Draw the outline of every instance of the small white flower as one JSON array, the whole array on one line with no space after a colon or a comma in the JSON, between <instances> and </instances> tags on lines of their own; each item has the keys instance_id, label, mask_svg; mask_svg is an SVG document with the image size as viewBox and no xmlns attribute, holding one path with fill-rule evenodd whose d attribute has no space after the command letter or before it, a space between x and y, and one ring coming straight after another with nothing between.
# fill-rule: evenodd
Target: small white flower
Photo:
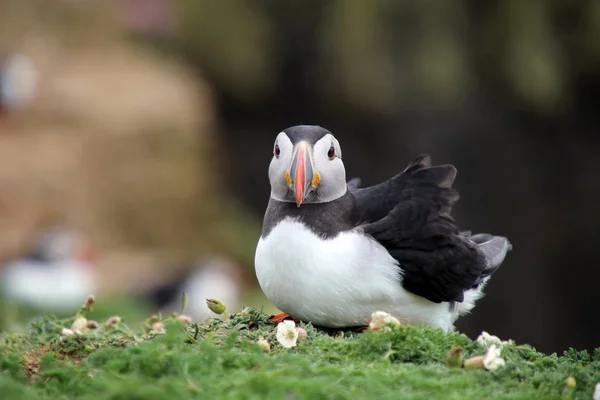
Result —
<instances>
[{"instance_id":1,"label":"small white flower","mask_svg":"<svg viewBox=\"0 0 600 400\"><path fill-rule=\"evenodd\" d=\"M492 335L485 331L481 331L483 332L477 337L476 341L481 344L487 347L488 347L493 344L496 345L500 346L500 347L506 344L511 344L513 340L503 341L498 337L494 335Z\"/></svg>"},{"instance_id":2,"label":"small white flower","mask_svg":"<svg viewBox=\"0 0 600 400\"><path fill-rule=\"evenodd\" d=\"M483 365L485 369L493 371L505 365L505 360L500 356L502 348L498 347L493 343L489 348L483 360Z\"/></svg>"},{"instance_id":3,"label":"small white flower","mask_svg":"<svg viewBox=\"0 0 600 400\"><path fill-rule=\"evenodd\" d=\"M71 331L72 330L76 333L83 333L87 328L88 320L84 317L80 317L76 318L71 327Z\"/></svg>"},{"instance_id":4,"label":"small white flower","mask_svg":"<svg viewBox=\"0 0 600 400\"><path fill-rule=\"evenodd\" d=\"M596 382L595 388L592 399L595 400L600 400L600 382L598 382L597 384Z\"/></svg>"},{"instance_id":5,"label":"small white flower","mask_svg":"<svg viewBox=\"0 0 600 400\"><path fill-rule=\"evenodd\" d=\"M75 333L74 331L68 328L63 328L60 337L61 335L61 340L64 337L74 335Z\"/></svg>"},{"instance_id":6,"label":"small white flower","mask_svg":"<svg viewBox=\"0 0 600 400\"><path fill-rule=\"evenodd\" d=\"M290 348L296 346L299 334L297 330L294 322L289 320L284 321L279 323L277 329L276 337L279 342L282 346L286 348Z\"/></svg>"},{"instance_id":7,"label":"small white flower","mask_svg":"<svg viewBox=\"0 0 600 400\"><path fill-rule=\"evenodd\" d=\"M369 329L374 330L378 330L382 329L388 331L390 330L389 324L396 326L400 326L401 324L399 320L388 313L382 311L378 311L371 314L371 321L369 324Z\"/></svg>"},{"instance_id":8,"label":"small white flower","mask_svg":"<svg viewBox=\"0 0 600 400\"><path fill-rule=\"evenodd\" d=\"M69 328L63 328L61 334L59 335L59 339L62 341L66 340L69 336L77 335L81 334L81 332L73 330Z\"/></svg>"}]
</instances>

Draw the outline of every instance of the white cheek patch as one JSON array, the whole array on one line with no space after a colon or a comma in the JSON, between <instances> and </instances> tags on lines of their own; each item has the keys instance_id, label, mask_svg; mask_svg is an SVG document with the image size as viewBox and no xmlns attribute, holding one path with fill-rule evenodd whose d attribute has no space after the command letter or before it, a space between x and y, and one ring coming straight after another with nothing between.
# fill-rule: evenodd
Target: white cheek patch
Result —
<instances>
[{"instance_id":1,"label":"white cheek patch","mask_svg":"<svg viewBox=\"0 0 600 400\"><path fill-rule=\"evenodd\" d=\"M334 138L328 134L315 143L313 150L313 157L317 170L322 167L325 162L331 161L327 155L328 153ZM337 154L337 148L336 151Z\"/></svg>"},{"instance_id":2,"label":"white cheek patch","mask_svg":"<svg viewBox=\"0 0 600 400\"><path fill-rule=\"evenodd\" d=\"M280 155L279 160L287 162L291 162L291 158L293 151L293 145L291 141L285 132L281 132L278 136L276 142L280 149Z\"/></svg>"},{"instance_id":3,"label":"white cheek patch","mask_svg":"<svg viewBox=\"0 0 600 400\"><path fill-rule=\"evenodd\" d=\"M315 166L315 172L319 172L321 180L320 184L317 188L318 202L322 203L334 200L346 194L347 190L344 164L341 159L341 153L338 142L332 135L328 134L315 143L313 150L313 154ZM336 158L329 159L328 153L332 143L336 151Z\"/></svg>"},{"instance_id":4,"label":"white cheek patch","mask_svg":"<svg viewBox=\"0 0 600 400\"><path fill-rule=\"evenodd\" d=\"M280 154L278 158L273 155L269 168L269 177L271 188L271 197L278 200L283 200L288 190L289 185L286 181L286 173L290 166L292 158L293 148L293 144L285 132L280 132L277 137L273 146L278 145L280 150Z\"/></svg>"}]
</instances>

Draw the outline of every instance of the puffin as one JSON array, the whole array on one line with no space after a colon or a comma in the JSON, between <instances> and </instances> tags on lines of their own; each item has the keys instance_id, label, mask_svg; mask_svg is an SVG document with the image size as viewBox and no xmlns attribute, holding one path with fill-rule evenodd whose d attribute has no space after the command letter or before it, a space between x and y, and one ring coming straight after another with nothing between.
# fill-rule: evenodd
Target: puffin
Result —
<instances>
[{"instance_id":1,"label":"puffin","mask_svg":"<svg viewBox=\"0 0 600 400\"><path fill-rule=\"evenodd\" d=\"M320 126L300 125L285 129L276 136L268 172L271 189L269 202L264 216L262 232L255 251L255 272L260 286L266 297L282 312L271 317L276 322L289 318L326 328L351 328L368 326L373 312L385 311L406 325L424 325L453 332L456 320L472 310L492 275L498 270L512 246L507 238L485 233L474 234L459 230L451 214L452 208L460 196L452 186L458 170L452 165L432 165L429 155L419 155L401 172L386 181L370 187L361 187L358 177L347 182L340 143L330 131Z\"/></svg>"},{"instance_id":2,"label":"puffin","mask_svg":"<svg viewBox=\"0 0 600 400\"><path fill-rule=\"evenodd\" d=\"M187 306L184 313L189 316L195 321L203 321L209 317L220 318L206 306L206 299L213 298L219 300L227 307L228 312L234 312L241 308L241 299L245 289L245 278L243 270L238 266L236 262L224 256L216 255L214 256L204 257L194 262L192 267L184 269L170 281L152 288L141 295L152 309L165 315L181 310L183 293L185 292L187 297Z\"/></svg>"},{"instance_id":3,"label":"puffin","mask_svg":"<svg viewBox=\"0 0 600 400\"><path fill-rule=\"evenodd\" d=\"M60 226L54 226L42 230L36 239L32 249L24 256L7 262L0 270L0 294L10 302L31 307L37 310L59 313L67 313L80 308L89 294L94 294L98 288L98 278L96 269L98 257L97 250L93 244L73 230Z\"/></svg>"}]
</instances>

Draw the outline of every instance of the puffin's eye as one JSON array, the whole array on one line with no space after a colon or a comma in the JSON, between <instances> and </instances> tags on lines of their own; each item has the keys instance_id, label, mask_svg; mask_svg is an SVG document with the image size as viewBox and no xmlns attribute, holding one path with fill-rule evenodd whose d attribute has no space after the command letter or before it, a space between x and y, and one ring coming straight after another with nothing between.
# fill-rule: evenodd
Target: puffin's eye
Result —
<instances>
[{"instance_id":1,"label":"puffin's eye","mask_svg":"<svg viewBox=\"0 0 600 400\"><path fill-rule=\"evenodd\" d=\"M334 146L331 146L329 149L327 154L330 160L334 159L336 155L335 149Z\"/></svg>"},{"instance_id":2,"label":"puffin's eye","mask_svg":"<svg viewBox=\"0 0 600 400\"><path fill-rule=\"evenodd\" d=\"M278 158L280 154L280 149L278 145L275 145L274 154L276 158Z\"/></svg>"}]
</instances>

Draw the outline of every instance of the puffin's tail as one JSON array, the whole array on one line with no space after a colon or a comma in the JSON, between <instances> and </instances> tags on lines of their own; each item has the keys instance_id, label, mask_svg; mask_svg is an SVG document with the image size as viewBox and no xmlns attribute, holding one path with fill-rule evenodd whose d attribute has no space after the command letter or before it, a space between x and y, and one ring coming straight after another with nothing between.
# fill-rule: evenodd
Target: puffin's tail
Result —
<instances>
[{"instance_id":1,"label":"puffin's tail","mask_svg":"<svg viewBox=\"0 0 600 400\"><path fill-rule=\"evenodd\" d=\"M494 236L490 234L483 233L472 235L468 233L467 238L477 244L481 252L484 254L486 262L486 267L483 272L482 277L483 278L490 276L500 267L508 252L512 249L512 245L507 238L500 236Z\"/></svg>"}]
</instances>

